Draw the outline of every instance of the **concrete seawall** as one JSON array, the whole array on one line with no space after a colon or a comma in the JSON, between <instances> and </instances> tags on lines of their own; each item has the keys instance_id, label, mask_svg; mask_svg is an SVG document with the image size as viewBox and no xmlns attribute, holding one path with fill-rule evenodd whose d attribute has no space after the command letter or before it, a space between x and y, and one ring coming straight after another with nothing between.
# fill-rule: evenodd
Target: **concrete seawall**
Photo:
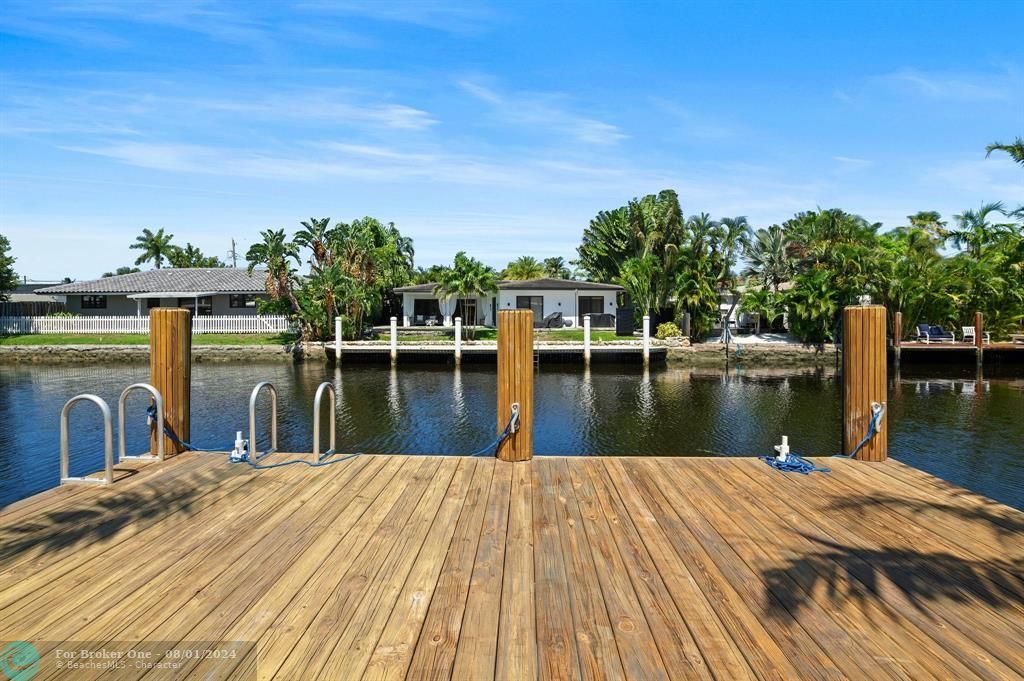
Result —
<instances>
[{"instance_id":1,"label":"concrete seawall","mask_svg":"<svg viewBox=\"0 0 1024 681\"><path fill-rule=\"evenodd\" d=\"M725 346L718 344L699 344L691 346L675 346L654 342L653 348L666 348L668 363L675 366L714 367L736 364L751 366L827 366L835 363L836 353L835 346L776 345L776 344L729 346L727 356ZM55 345L51 346L0 346L0 364L76 364L130 362L149 362L149 347L144 345L117 346L111 345ZM333 346L316 343L301 345L281 345L193 346L193 360L199 363L227 362L320 361L333 360Z\"/></svg>"},{"instance_id":2,"label":"concrete seawall","mask_svg":"<svg viewBox=\"0 0 1024 681\"><path fill-rule=\"evenodd\" d=\"M0 364L76 364L130 362L144 363L149 361L149 347L145 345L56 345L52 346L0 346ZM326 356L322 346L272 345L205 346L197 345L193 347L193 361L199 363L229 362L325 360Z\"/></svg>"}]
</instances>

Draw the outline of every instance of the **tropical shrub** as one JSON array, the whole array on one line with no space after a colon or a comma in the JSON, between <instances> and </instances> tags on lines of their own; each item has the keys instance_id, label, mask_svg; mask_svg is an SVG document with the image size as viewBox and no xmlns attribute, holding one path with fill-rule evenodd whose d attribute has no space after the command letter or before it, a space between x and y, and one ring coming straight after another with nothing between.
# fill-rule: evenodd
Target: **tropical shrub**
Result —
<instances>
[{"instance_id":1,"label":"tropical shrub","mask_svg":"<svg viewBox=\"0 0 1024 681\"><path fill-rule=\"evenodd\" d=\"M669 338L672 338L682 336L682 333L678 326L673 322L665 322L658 325L656 332L655 337L662 340Z\"/></svg>"}]
</instances>

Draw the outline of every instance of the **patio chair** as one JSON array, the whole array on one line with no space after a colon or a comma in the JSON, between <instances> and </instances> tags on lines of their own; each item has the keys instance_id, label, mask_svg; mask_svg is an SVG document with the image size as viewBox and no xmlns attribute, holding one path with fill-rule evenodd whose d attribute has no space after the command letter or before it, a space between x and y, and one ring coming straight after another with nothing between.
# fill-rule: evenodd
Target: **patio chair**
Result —
<instances>
[{"instance_id":1,"label":"patio chair","mask_svg":"<svg viewBox=\"0 0 1024 681\"><path fill-rule=\"evenodd\" d=\"M976 341L975 333L976 329L972 326L961 326L963 341L966 342L975 343ZM986 331L983 331L983 343L991 343L991 338L990 333Z\"/></svg>"},{"instance_id":2,"label":"patio chair","mask_svg":"<svg viewBox=\"0 0 1024 681\"><path fill-rule=\"evenodd\" d=\"M942 326L931 326L927 324L917 324L918 333L916 340L926 343L935 342L955 342L955 337L952 333L945 331Z\"/></svg>"}]
</instances>

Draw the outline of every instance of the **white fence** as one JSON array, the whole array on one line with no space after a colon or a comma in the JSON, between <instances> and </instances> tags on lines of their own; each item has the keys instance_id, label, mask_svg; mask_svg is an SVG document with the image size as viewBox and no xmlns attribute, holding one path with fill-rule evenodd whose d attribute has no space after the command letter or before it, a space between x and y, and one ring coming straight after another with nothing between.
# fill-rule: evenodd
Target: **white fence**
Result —
<instances>
[{"instance_id":1,"label":"white fence","mask_svg":"<svg viewBox=\"0 0 1024 681\"><path fill-rule=\"evenodd\" d=\"M0 334L87 334L104 333L149 334L149 316L96 316L52 317L46 316L22 317L0 317ZM192 318L192 334L226 333L247 334L279 333L287 331L290 326L286 316L198 316Z\"/></svg>"}]
</instances>

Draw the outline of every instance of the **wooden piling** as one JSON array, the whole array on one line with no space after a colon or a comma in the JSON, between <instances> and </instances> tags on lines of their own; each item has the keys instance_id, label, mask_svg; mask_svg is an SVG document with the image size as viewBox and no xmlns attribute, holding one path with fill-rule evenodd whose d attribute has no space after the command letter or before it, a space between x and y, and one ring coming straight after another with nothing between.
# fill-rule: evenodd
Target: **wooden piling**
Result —
<instances>
[{"instance_id":1,"label":"wooden piling","mask_svg":"<svg viewBox=\"0 0 1024 681\"><path fill-rule=\"evenodd\" d=\"M165 426L173 432L179 440L186 441L190 440L190 405L192 325L191 314L188 309L156 308L150 311L150 382L160 393L163 399ZM186 449L165 435L157 434L154 428L151 434L151 454L157 455L157 437L165 436L164 445L166 453L181 453Z\"/></svg>"},{"instance_id":2,"label":"wooden piling","mask_svg":"<svg viewBox=\"0 0 1024 681\"><path fill-rule=\"evenodd\" d=\"M643 360L644 366L649 366L650 358L650 315L644 315L642 322L642 344Z\"/></svg>"},{"instance_id":3,"label":"wooden piling","mask_svg":"<svg viewBox=\"0 0 1024 681\"><path fill-rule=\"evenodd\" d=\"M976 311L974 324L975 330L976 365L979 369L983 364L983 316L980 311Z\"/></svg>"},{"instance_id":4,"label":"wooden piling","mask_svg":"<svg viewBox=\"0 0 1024 681\"><path fill-rule=\"evenodd\" d=\"M341 315L335 317L334 326L334 339L335 361L336 363L340 363L342 354L341 345L342 347L343 325L343 321Z\"/></svg>"},{"instance_id":5,"label":"wooden piling","mask_svg":"<svg viewBox=\"0 0 1024 681\"><path fill-rule=\"evenodd\" d=\"M532 441L534 372L533 359L533 310L514 309L498 311L498 339L497 360L498 374L497 425L499 433L508 424L513 403L519 403L518 430L502 442L496 456L503 461L522 461L531 459L533 455Z\"/></svg>"},{"instance_id":6,"label":"wooden piling","mask_svg":"<svg viewBox=\"0 0 1024 681\"><path fill-rule=\"evenodd\" d=\"M886 309L880 305L858 305L845 307L843 314L843 453L848 454L856 448L867 432L872 413L871 404L876 402L884 406L887 402L886 349ZM857 454L856 459L868 461L884 461L887 457L887 438L886 417L884 413L877 427L877 433Z\"/></svg>"},{"instance_id":7,"label":"wooden piling","mask_svg":"<svg viewBox=\"0 0 1024 681\"><path fill-rule=\"evenodd\" d=\"M901 345L903 333L902 330L902 311L896 311L894 316L893 333L894 366L898 369L901 359Z\"/></svg>"}]
</instances>

